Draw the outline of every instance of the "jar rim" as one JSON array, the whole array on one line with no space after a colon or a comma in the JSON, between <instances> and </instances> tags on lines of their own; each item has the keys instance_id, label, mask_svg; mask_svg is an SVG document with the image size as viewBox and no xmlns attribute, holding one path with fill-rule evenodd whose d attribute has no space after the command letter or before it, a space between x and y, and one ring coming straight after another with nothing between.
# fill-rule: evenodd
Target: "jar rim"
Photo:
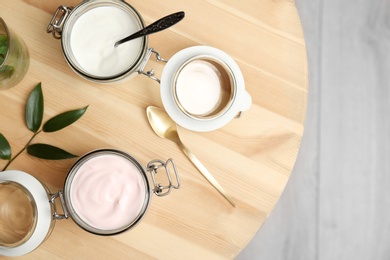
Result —
<instances>
[{"instance_id":1,"label":"jar rim","mask_svg":"<svg viewBox=\"0 0 390 260\"><path fill-rule=\"evenodd\" d=\"M178 108L187 116L193 119L202 121L207 120L215 120L221 116L229 110L233 102L236 97L237 89L236 84L236 80L233 72L229 65L219 58L215 56L208 54L199 54L189 58L185 61L178 67L174 73L174 78L172 82L172 94L176 103ZM181 102L177 92L177 83L181 73L188 65L196 61L207 62L221 73L220 77L227 77L229 80L229 97L227 101L220 104L223 106L208 115L193 115L191 112L187 111L183 104ZM222 88L225 86L221 86Z\"/></svg>"},{"instance_id":2,"label":"jar rim","mask_svg":"<svg viewBox=\"0 0 390 260\"><path fill-rule=\"evenodd\" d=\"M30 219L31 223L29 226L28 230L24 236L18 241L6 242L4 241L2 245L3 246L13 248L11 247L15 247L24 243L30 238L36 227L37 219L37 207L34 199L32 195L29 190L18 182L12 181L7 180L3 181L0 180L0 186L4 185L7 186L13 186L18 190L24 195L24 200L29 202L28 203L31 208L31 211L32 219ZM4 187L1 188L4 189Z\"/></svg>"},{"instance_id":3,"label":"jar rim","mask_svg":"<svg viewBox=\"0 0 390 260\"><path fill-rule=\"evenodd\" d=\"M69 214L74 222L83 229L91 233L98 235L109 236L119 234L124 232L132 228L140 222L143 218L150 204L151 198L151 190L148 177L144 169L137 160L128 154L119 150L113 149L98 149L88 153L84 155L75 162L69 171L66 178L64 186L64 195L65 205L67 209ZM136 167L140 174L142 179L145 186L145 194L144 201L140 210L140 211L134 219L129 219L129 222L122 226L114 229L109 229L105 230L94 227L86 222L77 212L77 211L73 205L71 197L71 191L73 180L77 173L80 167L89 160L104 155L110 155L119 156L125 159Z\"/></svg>"},{"instance_id":4,"label":"jar rim","mask_svg":"<svg viewBox=\"0 0 390 260\"><path fill-rule=\"evenodd\" d=\"M72 10L64 23L62 31L61 42L63 54L68 65L79 75L84 78L101 83L117 81L126 77L136 71L142 62L147 52L148 46L148 36L142 37L142 42L137 56L128 68L114 75L106 76L93 75L80 66L73 55L70 45L70 35L74 24L81 15L95 8L109 6L115 6L126 12L136 19L141 29L145 27L145 23L139 12L132 6L125 1L93 0L95 1L84 1L77 6Z\"/></svg>"}]
</instances>

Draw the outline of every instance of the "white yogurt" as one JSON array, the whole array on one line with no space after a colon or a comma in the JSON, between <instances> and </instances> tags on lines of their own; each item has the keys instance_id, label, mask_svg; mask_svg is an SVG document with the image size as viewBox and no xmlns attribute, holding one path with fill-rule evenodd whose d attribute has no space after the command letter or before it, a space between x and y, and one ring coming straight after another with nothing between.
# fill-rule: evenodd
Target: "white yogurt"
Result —
<instances>
[{"instance_id":1,"label":"white yogurt","mask_svg":"<svg viewBox=\"0 0 390 260\"><path fill-rule=\"evenodd\" d=\"M193 115L199 116L206 115L214 111L219 104L220 103L221 89L220 73L216 68L209 63L201 60L197 60L189 63L183 68L178 77L176 83L176 94L180 103L187 112Z\"/></svg>"},{"instance_id":2,"label":"white yogurt","mask_svg":"<svg viewBox=\"0 0 390 260\"><path fill-rule=\"evenodd\" d=\"M136 61L142 49L142 38L135 39L126 43L121 44L117 47L114 47L115 42L141 29L140 25L135 17L123 10L114 6L101 6L89 10L80 16L74 24L70 36L70 45L74 56L80 68L90 75L101 77L109 77L117 75L124 72L132 66Z\"/></svg>"}]
</instances>

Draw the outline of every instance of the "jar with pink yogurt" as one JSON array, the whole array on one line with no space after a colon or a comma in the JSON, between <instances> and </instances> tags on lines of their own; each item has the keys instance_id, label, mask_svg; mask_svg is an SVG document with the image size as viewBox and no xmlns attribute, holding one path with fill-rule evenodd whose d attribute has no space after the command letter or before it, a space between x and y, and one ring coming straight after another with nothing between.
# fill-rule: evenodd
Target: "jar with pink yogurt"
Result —
<instances>
[{"instance_id":1,"label":"jar with pink yogurt","mask_svg":"<svg viewBox=\"0 0 390 260\"><path fill-rule=\"evenodd\" d=\"M102 149L88 153L81 158L73 165L68 174L66 179L63 193L64 209L80 227L92 233L100 235L112 235L120 233L132 228L141 221L150 203L151 196L152 192L159 196L163 196L168 194L172 188L179 189L180 183L174 163L171 159L166 162L155 160L151 161L147 166L147 171L131 156L121 151L110 149ZM167 174L168 186L163 186L155 181L154 175L157 173L157 169L162 167L165 168ZM173 184L169 167L171 163L176 181ZM153 188L152 190L151 186L147 172L151 173Z\"/></svg>"},{"instance_id":2,"label":"jar with pink yogurt","mask_svg":"<svg viewBox=\"0 0 390 260\"><path fill-rule=\"evenodd\" d=\"M153 193L158 196L164 196L170 193L172 189L179 189L180 181L174 161L170 159L165 162L160 160L151 160L145 168L129 154L115 149L99 149L90 152L81 157L70 169L65 180L64 189L52 194L44 184L31 175L22 171L8 170L0 173L0 201L7 200L9 204L15 201L16 205L6 205L7 210L0 210L0 220L6 220L7 225L0 225L0 256L19 256L24 255L34 250L49 237L56 220L72 218L77 225L91 233L105 236L118 234L134 228L143 218L146 213L151 201L151 197ZM156 178L156 174L161 170L165 171L165 177ZM24 232L18 232L17 236L13 235L16 229L15 225ZM22 217L19 212L25 212ZM33 219L24 219L28 216Z\"/></svg>"}]
</instances>

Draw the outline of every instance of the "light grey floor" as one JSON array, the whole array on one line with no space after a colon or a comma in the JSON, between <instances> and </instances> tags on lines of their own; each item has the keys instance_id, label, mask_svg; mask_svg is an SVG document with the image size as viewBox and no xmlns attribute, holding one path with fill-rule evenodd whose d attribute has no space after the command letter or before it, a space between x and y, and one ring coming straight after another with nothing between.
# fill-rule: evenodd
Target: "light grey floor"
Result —
<instances>
[{"instance_id":1,"label":"light grey floor","mask_svg":"<svg viewBox=\"0 0 390 260\"><path fill-rule=\"evenodd\" d=\"M309 66L309 97L308 110L305 132L299 156L289 182L279 202L267 221L251 243L243 251L236 260L258 259L267 260L361 260L390 260L390 50L390 0L295 0L301 17L307 45Z\"/></svg>"}]
</instances>

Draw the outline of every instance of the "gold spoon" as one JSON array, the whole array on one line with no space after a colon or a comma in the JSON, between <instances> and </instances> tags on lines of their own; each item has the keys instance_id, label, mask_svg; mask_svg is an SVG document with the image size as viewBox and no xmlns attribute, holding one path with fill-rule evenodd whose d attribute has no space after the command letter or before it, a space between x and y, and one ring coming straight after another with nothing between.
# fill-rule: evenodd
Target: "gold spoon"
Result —
<instances>
[{"instance_id":1,"label":"gold spoon","mask_svg":"<svg viewBox=\"0 0 390 260\"><path fill-rule=\"evenodd\" d=\"M234 208L236 205L233 201L227 194L212 175L205 167L182 142L179 137L176 124L169 116L166 112L156 107L150 106L147 109L147 116L150 124L155 133L160 137L175 142L189 159L197 168L204 177Z\"/></svg>"}]
</instances>

